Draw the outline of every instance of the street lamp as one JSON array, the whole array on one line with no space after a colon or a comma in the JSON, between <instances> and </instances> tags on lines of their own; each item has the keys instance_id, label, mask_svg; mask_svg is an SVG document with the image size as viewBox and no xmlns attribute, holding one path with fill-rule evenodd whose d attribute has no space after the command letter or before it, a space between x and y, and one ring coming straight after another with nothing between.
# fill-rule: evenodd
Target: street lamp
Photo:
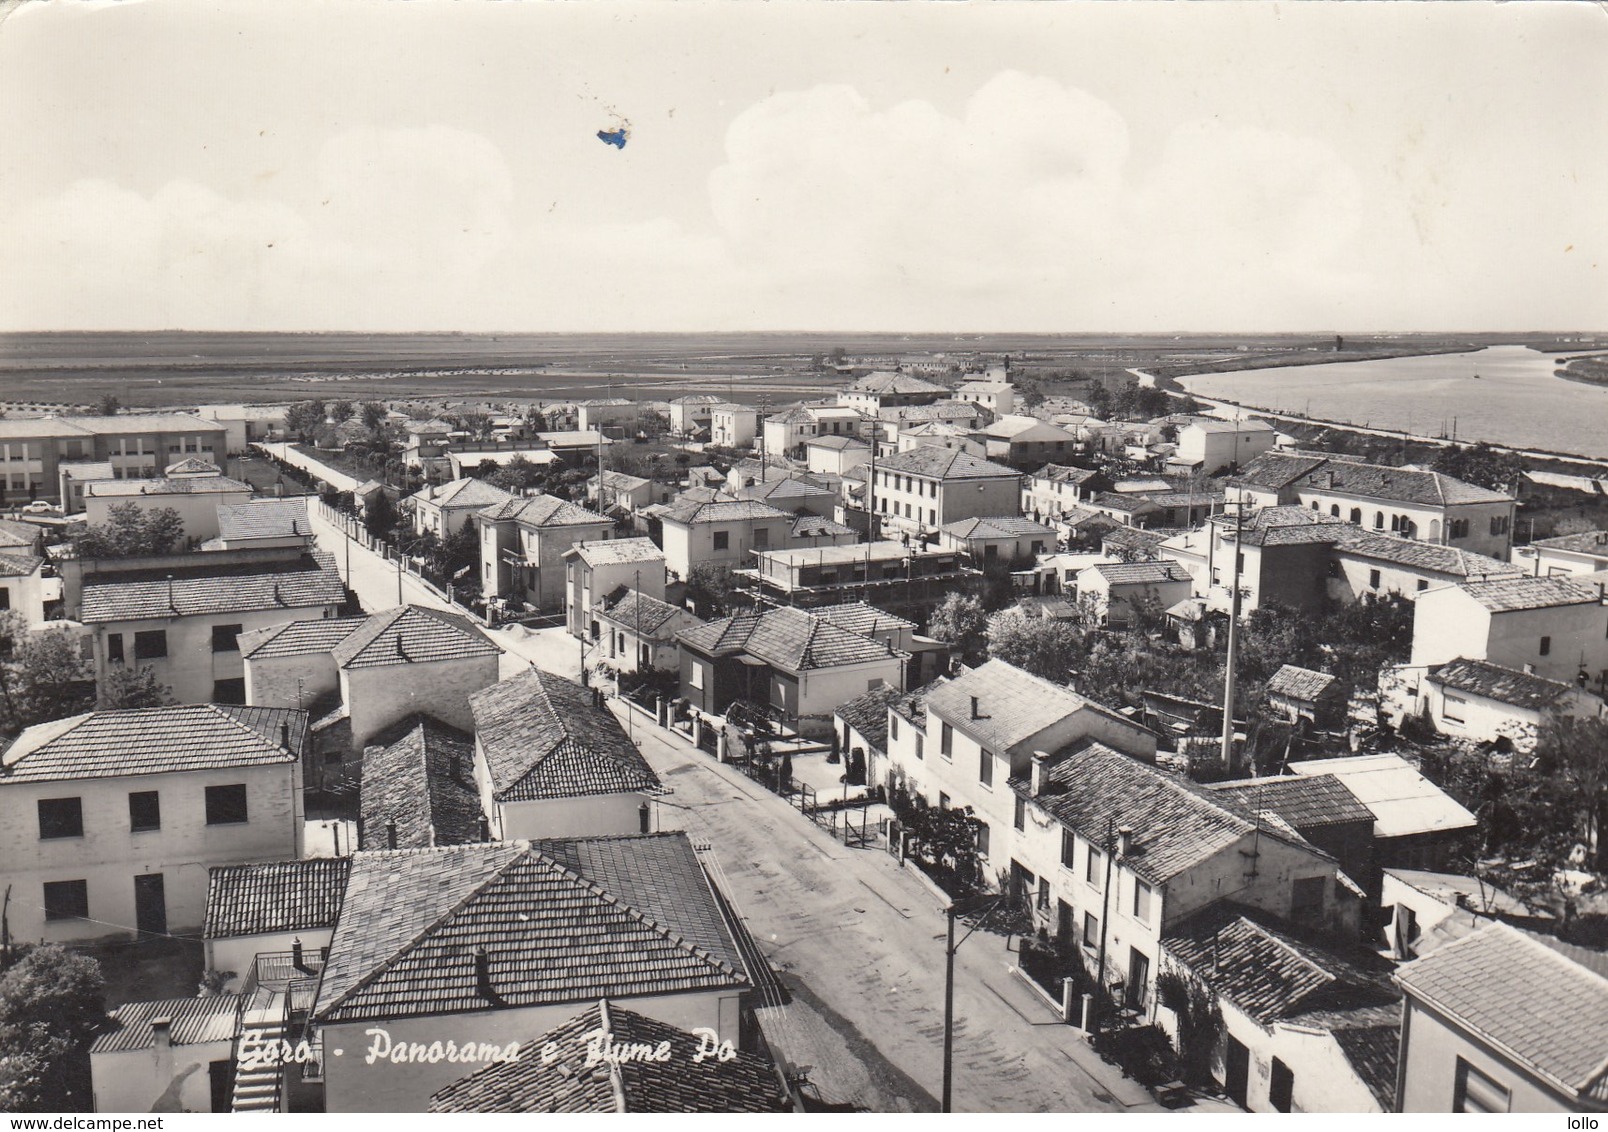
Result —
<instances>
[{"instance_id":1,"label":"street lamp","mask_svg":"<svg viewBox=\"0 0 1608 1132\"><path fill-rule=\"evenodd\" d=\"M945 909L947 922L942 1088L941 1113L951 1113L952 1078L954 957L957 950L973 934L982 927L993 913L1007 902L1007 894L1002 894L995 898L987 910L957 943L955 939L956 904L952 903Z\"/></svg>"}]
</instances>

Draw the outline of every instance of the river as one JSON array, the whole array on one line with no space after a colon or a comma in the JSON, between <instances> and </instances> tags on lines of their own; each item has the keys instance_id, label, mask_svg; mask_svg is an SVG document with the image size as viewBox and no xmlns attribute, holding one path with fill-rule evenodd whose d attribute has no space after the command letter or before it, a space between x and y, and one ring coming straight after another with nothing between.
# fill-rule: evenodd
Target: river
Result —
<instances>
[{"instance_id":1,"label":"river","mask_svg":"<svg viewBox=\"0 0 1608 1132\"><path fill-rule=\"evenodd\" d=\"M1554 376L1559 356L1513 345L1489 347L1475 352L1282 367L1185 377L1179 383L1192 392L1253 407L1430 436L1454 434L1459 441L1481 440L1512 446L1608 458L1608 387L1569 381Z\"/></svg>"}]
</instances>

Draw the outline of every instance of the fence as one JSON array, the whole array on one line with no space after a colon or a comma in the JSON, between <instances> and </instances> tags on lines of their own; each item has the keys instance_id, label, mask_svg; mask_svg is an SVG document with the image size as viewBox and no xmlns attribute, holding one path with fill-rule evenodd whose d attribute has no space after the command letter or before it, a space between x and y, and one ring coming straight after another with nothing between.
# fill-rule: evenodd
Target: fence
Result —
<instances>
[{"instance_id":1,"label":"fence","mask_svg":"<svg viewBox=\"0 0 1608 1132\"><path fill-rule=\"evenodd\" d=\"M457 601L453 587L449 584L444 588L432 581L425 574L422 566L408 559L396 547L372 534L359 519L331 506L321 498L311 497L310 502L319 517L333 526L354 543L390 562L400 561L402 572L432 595L452 606L456 610L479 621L483 621L479 614Z\"/></svg>"}]
</instances>

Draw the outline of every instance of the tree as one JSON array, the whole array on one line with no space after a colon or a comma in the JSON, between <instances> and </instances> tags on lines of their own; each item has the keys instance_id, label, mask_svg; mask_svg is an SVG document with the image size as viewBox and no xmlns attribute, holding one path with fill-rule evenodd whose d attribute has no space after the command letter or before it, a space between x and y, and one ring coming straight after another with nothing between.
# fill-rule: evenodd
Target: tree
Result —
<instances>
[{"instance_id":1,"label":"tree","mask_svg":"<svg viewBox=\"0 0 1608 1132\"><path fill-rule=\"evenodd\" d=\"M1029 618L1011 608L996 614L988 620L987 637L989 655L1057 684L1066 684L1083 657L1082 637L1073 626L1065 622L1042 618Z\"/></svg>"},{"instance_id":2,"label":"tree","mask_svg":"<svg viewBox=\"0 0 1608 1132\"><path fill-rule=\"evenodd\" d=\"M482 410L464 410L453 417L454 422L460 430L467 432L476 440L484 440L490 436L492 425L492 418L491 414Z\"/></svg>"},{"instance_id":3,"label":"tree","mask_svg":"<svg viewBox=\"0 0 1608 1132\"><path fill-rule=\"evenodd\" d=\"M86 559L132 557L167 554L185 534L184 521L179 512L171 507L146 510L131 501L111 506L106 524L89 524L73 541L76 556Z\"/></svg>"},{"instance_id":4,"label":"tree","mask_svg":"<svg viewBox=\"0 0 1608 1132\"><path fill-rule=\"evenodd\" d=\"M97 404L97 416L113 416L117 415L121 407L119 398L109 393L101 396Z\"/></svg>"},{"instance_id":5,"label":"tree","mask_svg":"<svg viewBox=\"0 0 1608 1132\"><path fill-rule=\"evenodd\" d=\"M701 617L714 618L729 616L743 602L730 566L718 563L699 563L691 567L687 580L685 595L696 607Z\"/></svg>"},{"instance_id":6,"label":"tree","mask_svg":"<svg viewBox=\"0 0 1608 1132\"><path fill-rule=\"evenodd\" d=\"M362 423L374 437L379 438L382 433L382 427L387 418L387 408L383 403L375 401L364 401L360 408Z\"/></svg>"},{"instance_id":7,"label":"tree","mask_svg":"<svg viewBox=\"0 0 1608 1132\"><path fill-rule=\"evenodd\" d=\"M1575 812L1579 834L1585 845L1590 865L1594 870L1601 869L1608 860L1601 837L1602 826L1608 811L1608 719L1579 717L1554 714L1544 722L1538 744L1536 770L1541 776L1559 779L1568 786L1566 793Z\"/></svg>"},{"instance_id":8,"label":"tree","mask_svg":"<svg viewBox=\"0 0 1608 1132\"><path fill-rule=\"evenodd\" d=\"M322 406L319 402L310 400L293 403L286 411L286 432L305 440L324 424L326 417Z\"/></svg>"},{"instance_id":9,"label":"tree","mask_svg":"<svg viewBox=\"0 0 1608 1132\"><path fill-rule=\"evenodd\" d=\"M0 976L0 1111L88 1111L92 1105L88 1046L105 1019L104 983L98 963L89 958L53 945L35 948Z\"/></svg>"},{"instance_id":10,"label":"tree","mask_svg":"<svg viewBox=\"0 0 1608 1132\"><path fill-rule=\"evenodd\" d=\"M493 466L489 472L483 463L477 471L477 476L493 486L512 493L523 493L543 478L543 471L522 455L516 454L500 467Z\"/></svg>"},{"instance_id":11,"label":"tree","mask_svg":"<svg viewBox=\"0 0 1608 1132\"><path fill-rule=\"evenodd\" d=\"M351 419L356 411L352 401L345 399L335 399L326 403L324 407L326 417L329 421L339 424Z\"/></svg>"},{"instance_id":12,"label":"tree","mask_svg":"<svg viewBox=\"0 0 1608 1132\"><path fill-rule=\"evenodd\" d=\"M12 730L77 714L93 707L93 672L84 658L81 642L68 629L54 629L30 633L19 614L11 612L0 625L0 666L3 670L3 696L0 701Z\"/></svg>"},{"instance_id":13,"label":"tree","mask_svg":"<svg viewBox=\"0 0 1608 1132\"><path fill-rule=\"evenodd\" d=\"M950 592L934 610L929 621L928 632L930 636L959 649L965 662L971 665L981 664L988 656L987 628L988 618L980 600L974 596Z\"/></svg>"},{"instance_id":14,"label":"tree","mask_svg":"<svg viewBox=\"0 0 1608 1132\"><path fill-rule=\"evenodd\" d=\"M401 517L394 503L387 492L382 491L375 494L372 500L365 509L364 522L369 532L377 538L387 538L392 535Z\"/></svg>"},{"instance_id":15,"label":"tree","mask_svg":"<svg viewBox=\"0 0 1608 1132\"><path fill-rule=\"evenodd\" d=\"M1439 450L1430 464L1432 469L1468 483L1494 490L1511 491L1526 468L1524 461L1514 453L1495 450L1483 440L1466 446L1451 445Z\"/></svg>"},{"instance_id":16,"label":"tree","mask_svg":"<svg viewBox=\"0 0 1608 1132\"><path fill-rule=\"evenodd\" d=\"M913 855L931 869L950 871L965 884L975 884L979 874L977 844L978 833L983 823L974 816L971 808L912 808L903 820L909 837L908 848Z\"/></svg>"},{"instance_id":17,"label":"tree","mask_svg":"<svg viewBox=\"0 0 1608 1132\"><path fill-rule=\"evenodd\" d=\"M147 666L137 667L125 666L110 670L100 681L97 708L101 710L129 709L172 706L177 703L171 693L171 688L158 680L154 668Z\"/></svg>"}]
</instances>

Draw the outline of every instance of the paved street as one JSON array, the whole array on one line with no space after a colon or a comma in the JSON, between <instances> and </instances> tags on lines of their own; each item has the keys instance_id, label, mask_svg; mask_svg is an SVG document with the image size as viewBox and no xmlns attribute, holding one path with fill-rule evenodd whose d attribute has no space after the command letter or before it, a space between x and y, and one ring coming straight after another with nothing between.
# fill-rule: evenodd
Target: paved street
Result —
<instances>
[{"instance_id":1,"label":"paved street","mask_svg":"<svg viewBox=\"0 0 1608 1132\"><path fill-rule=\"evenodd\" d=\"M790 1006L761 1015L768 1037L794 1068L809 1066L825 1101L881 1111L935 1111L941 1094L944 919L934 894L882 850L847 849L778 798L740 774L653 727L635 728L644 754L674 792L662 803L661 822L714 845L728 891L757 941L795 999ZM1016 960L1000 936L979 931L957 952L953 1107L957 1111L1157 1111L1148 1093L1095 1056L1080 1037L1008 970Z\"/></svg>"},{"instance_id":2,"label":"paved street","mask_svg":"<svg viewBox=\"0 0 1608 1132\"><path fill-rule=\"evenodd\" d=\"M410 574L399 572L395 560L389 560L348 537L340 527L328 519L316 500L308 499L308 511L318 545L333 554L341 577L357 596L365 611L373 612L396 607L400 589L401 601L449 611L455 608ZM577 680L580 669L580 644L561 628L532 630L516 625L486 632L505 650L501 663L501 676L515 675L533 663L546 670Z\"/></svg>"}]
</instances>

